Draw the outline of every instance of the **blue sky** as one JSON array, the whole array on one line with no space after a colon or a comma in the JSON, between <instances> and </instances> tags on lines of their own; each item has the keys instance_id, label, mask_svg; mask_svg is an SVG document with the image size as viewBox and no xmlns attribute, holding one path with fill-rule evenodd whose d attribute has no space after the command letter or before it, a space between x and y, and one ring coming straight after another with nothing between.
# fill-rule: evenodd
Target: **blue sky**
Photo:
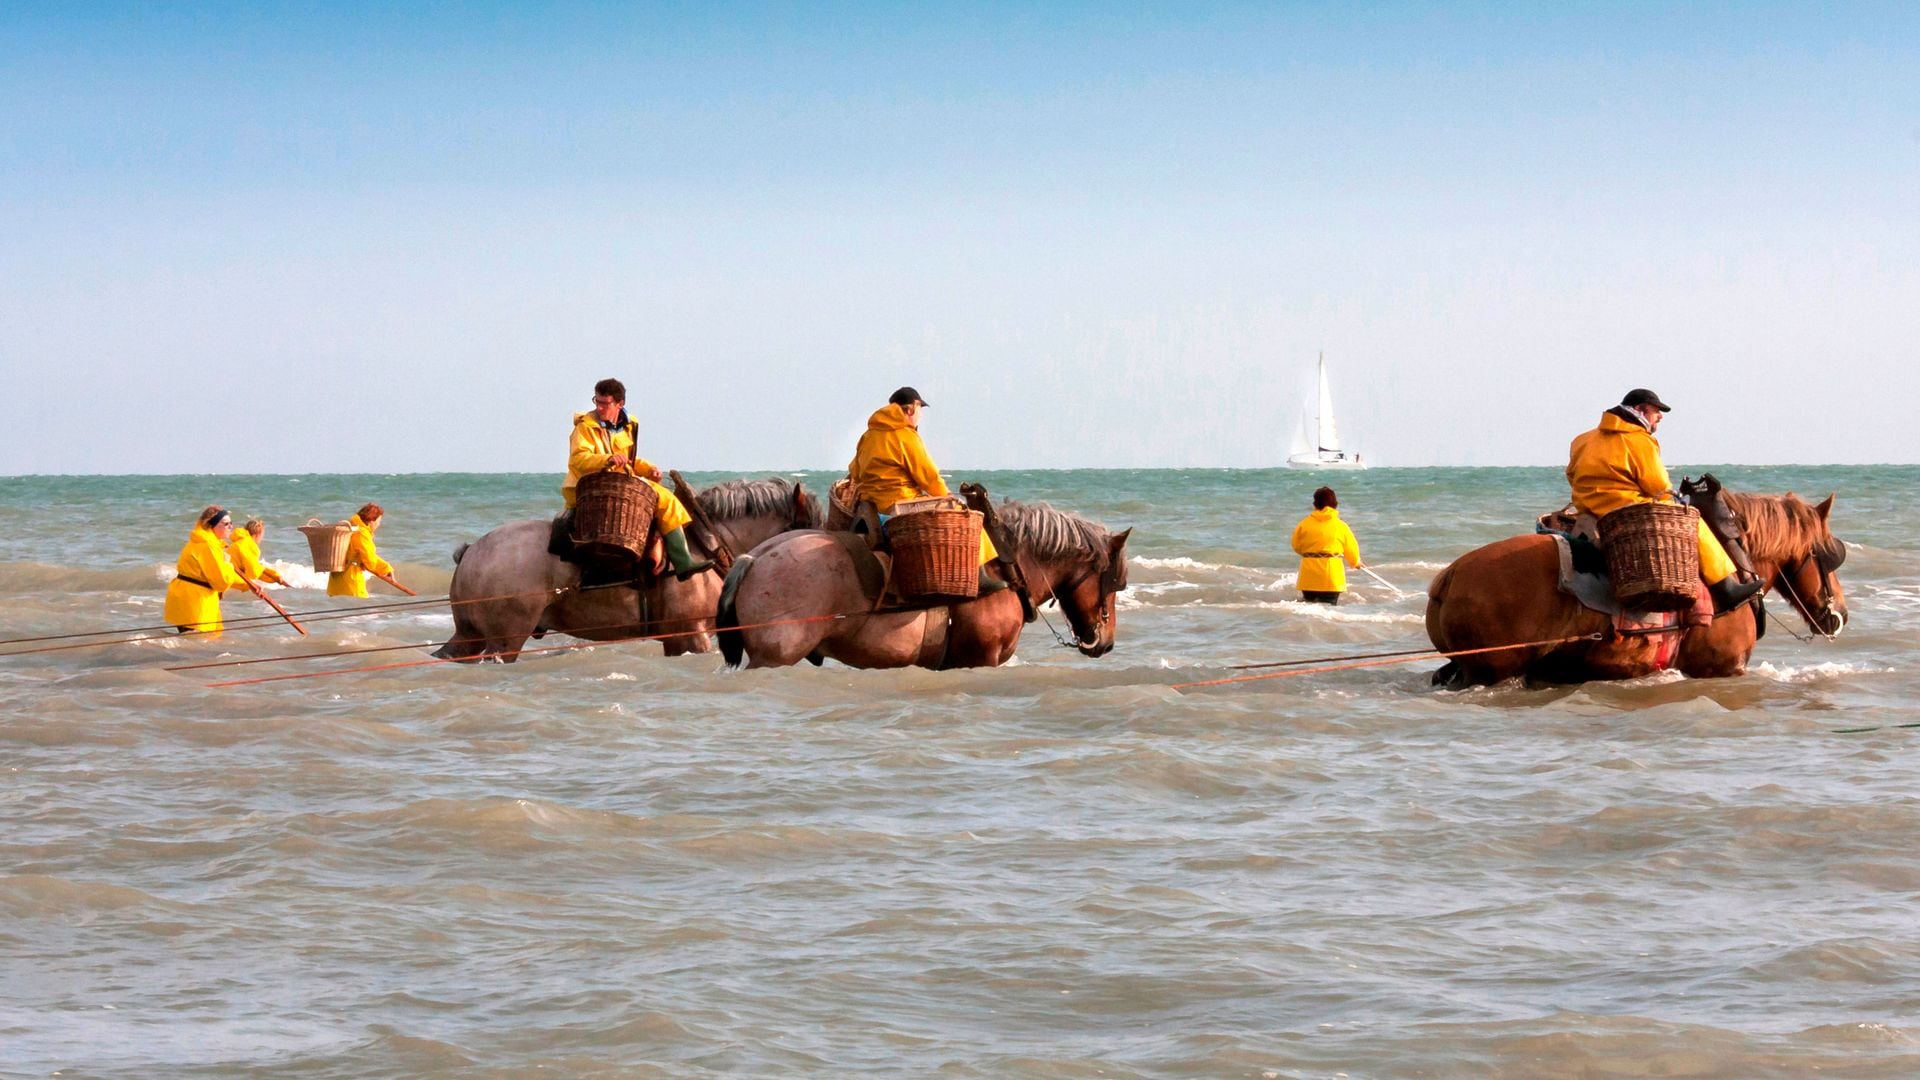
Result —
<instances>
[{"instance_id":1,"label":"blue sky","mask_svg":"<svg viewBox=\"0 0 1920 1080\"><path fill-rule=\"evenodd\" d=\"M1662 437L1673 462L1920 461L1910 416L1920 386L1920 14L1909 5L1307 6L1292 5L686 6L104 6L75 4L0 7L0 472L558 470L569 420L600 376L627 380L650 457L676 468L740 470L843 465L866 414L905 381L933 400L924 431L944 467L1264 466L1284 458L1319 351L1327 352L1346 440L1382 464L1548 464L1628 386L1652 385L1677 408Z\"/></svg>"}]
</instances>

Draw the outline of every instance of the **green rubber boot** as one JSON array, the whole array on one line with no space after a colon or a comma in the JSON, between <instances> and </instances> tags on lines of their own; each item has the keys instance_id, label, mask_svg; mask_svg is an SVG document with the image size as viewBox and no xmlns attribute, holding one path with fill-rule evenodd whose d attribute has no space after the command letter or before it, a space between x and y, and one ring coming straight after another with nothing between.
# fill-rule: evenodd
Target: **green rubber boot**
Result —
<instances>
[{"instance_id":1,"label":"green rubber boot","mask_svg":"<svg viewBox=\"0 0 1920 1080\"><path fill-rule=\"evenodd\" d=\"M683 529L677 528L663 536L665 550L675 578L684 581L695 575L713 568L712 560L695 560L689 548Z\"/></svg>"}]
</instances>

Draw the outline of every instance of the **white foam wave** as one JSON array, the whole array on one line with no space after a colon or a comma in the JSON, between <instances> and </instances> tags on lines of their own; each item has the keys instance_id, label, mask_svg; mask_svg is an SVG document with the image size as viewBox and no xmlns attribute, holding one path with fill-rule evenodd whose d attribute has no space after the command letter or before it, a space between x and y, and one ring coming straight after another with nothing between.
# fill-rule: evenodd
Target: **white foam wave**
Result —
<instances>
[{"instance_id":1,"label":"white foam wave","mask_svg":"<svg viewBox=\"0 0 1920 1080\"><path fill-rule=\"evenodd\" d=\"M1827 662L1804 666L1782 665L1777 667L1770 662L1763 662L1748 669L1752 674L1785 683L1810 683L1842 678L1850 675L1892 673L1894 668L1859 664Z\"/></svg>"},{"instance_id":2,"label":"white foam wave","mask_svg":"<svg viewBox=\"0 0 1920 1080\"><path fill-rule=\"evenodd\" d=\"M303 589L325 589L328 575L314 571L310 564L268 559L263 565L276 571L292 588Z\"/></svg>"},{"instance_id":3,"label":"white foam wave","mask_svg":"<svg viewBox=\"0 0 1920 1080\"><path fill-rule=\"evenodd\" d=\"M1159 558L1139 556L1129 556L1128 560L1129 566L1153 568L1218 570L1232 569L1241 570L1245 568L1224 564L1202 562L1186 557Z\"/></svg>"}]
</instances>

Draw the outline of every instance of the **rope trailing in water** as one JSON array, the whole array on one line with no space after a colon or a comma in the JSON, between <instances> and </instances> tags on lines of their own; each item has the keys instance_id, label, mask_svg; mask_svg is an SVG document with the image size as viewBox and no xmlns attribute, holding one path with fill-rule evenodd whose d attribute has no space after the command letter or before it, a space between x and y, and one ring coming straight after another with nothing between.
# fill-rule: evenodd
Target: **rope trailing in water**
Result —
<instances>
[{"instance_id":1,"label":"rope trailing in water","mask_svg":"<svg viewBox=\"0 0 1920 1080\"><path fill-rule=\"evenodd\" d=\"M453 607L540 595L559 595L565 592L599 587L570 587L534 590L454 601L449 598L434 598L340 608L317 609L291 613L309 622L332 621L378 614L388 614L405 609L417 609L444 606ZM180 636L172 623L153 626L84 632L0 641L5 644L99 636L111 634L146 634L139 636L0 652L3 657L158 640L170 640ZM244 616L224 621L221 633L276 628L281 624L281 615ZM152 631L175 631L156 634Z\"/></svg>"},{"instance_id":2,"label":"rope trailing in water","mask_svg":"<svg viewBox=\"0 0 1920 1080\"><path fill-rule=\"evenodd\" d=\"M488 640L483 637L478 637L345 649L325 652L233 660L212 661L162 667L165 672L180 672L229 667L379 653L422 648L442 647L453 644L468 644ZM687 616L677 618L648 620L644 626L691 624L675 633L687 635L710 632L698 630L698 623L711 621L714 616ZM575 628L552 628L548 631L576 636L582 633L619 630L635 626L632 621ZM675 636L671 633L662 636Z\"/></svg>"},{"instance_id":3,"label":"rope trailing in water","mask_svg":"<svg viewBox=\"0 0 1920 1080\"><path fill-rule=\"evenodd\" d=\"M128 627L7 639L0 639L0 645L9 645L69 639L176 629L174 624L157 624L148 626ZM372 612L395 608L427 606L444 603L472 603L478 600L452 602L448 597L439 597L365 605L351 609L356 612ZM278 626L278 614L259 616L239 616L225 620L225 629L241 629L248 628L240 624L261 623ZM344 609L330 608L289 613L297 617L338 612ZM506 596L482 599L503 599L524 594L507 594Z\"/></svg>"},{"instance_id":4,"label":"rope trailing in water","mask_svg":"<svg viewBox=\"0 0 1920 1080\"><path fill-rule=\"evenodd\" d=\"M467 663L479 661L479 657L459 659L431 657L422 660L260 677L251 679L222 681L205 684L210 688L221 688L391 670L451 663ZM515 658L531 655L655 640L684 635L685 630L669 633L642 635L596 642L586 641L529 649L521 649L505 655ZM740 625L726 629L741 630L838 620L868 615L865 608L856 611Z\"/></svg>"},{"instance_id":5,"label":"rope trailing in water","mask_svg":"<svg viewBox=\"0 0 1920 1080\"><path fill-rule=\"evenodd\" d=\"M1283 671L1174 684L1169 688L1179 690L1355 669L1406 663L1429 657L1449 658L1509 650L1557 646L1576 642L1604 640L1605 634L1597 632L1554 639L1450 651L1431 649L1408 653L1375 654L1392 658L1368 660Z\"/></svg>"}]
</instances>

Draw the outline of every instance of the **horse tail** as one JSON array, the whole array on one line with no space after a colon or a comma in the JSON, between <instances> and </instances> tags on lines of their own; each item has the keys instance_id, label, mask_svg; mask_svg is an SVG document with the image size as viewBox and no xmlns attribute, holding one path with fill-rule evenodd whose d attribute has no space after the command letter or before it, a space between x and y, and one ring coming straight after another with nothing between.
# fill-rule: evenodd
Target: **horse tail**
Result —
<instances>
[{"instance_id":1,"label":"horse tail","mask_svg":"<svg viewBox=\"0 0 1920 1080\"><path fill-rule=\"evenodd\" d=\"M461 543L453 550L452 559L455 565L458 566L461 560L471 546L471 543Z\"/></svg>"},{"instance_id":2,"label":"horse tail","mask_svg":"<svg viewBox=\"0 0 1920 1080\"><path fill-rule=\"evenodd\" d=\"M754 557L750 554L737 559L725 580L716 613L716 625L718 644L728 667L740 667L746 649L744 635L738 628L739 622L735 604L739 586Z\"/></svg>"}]
</instances>

